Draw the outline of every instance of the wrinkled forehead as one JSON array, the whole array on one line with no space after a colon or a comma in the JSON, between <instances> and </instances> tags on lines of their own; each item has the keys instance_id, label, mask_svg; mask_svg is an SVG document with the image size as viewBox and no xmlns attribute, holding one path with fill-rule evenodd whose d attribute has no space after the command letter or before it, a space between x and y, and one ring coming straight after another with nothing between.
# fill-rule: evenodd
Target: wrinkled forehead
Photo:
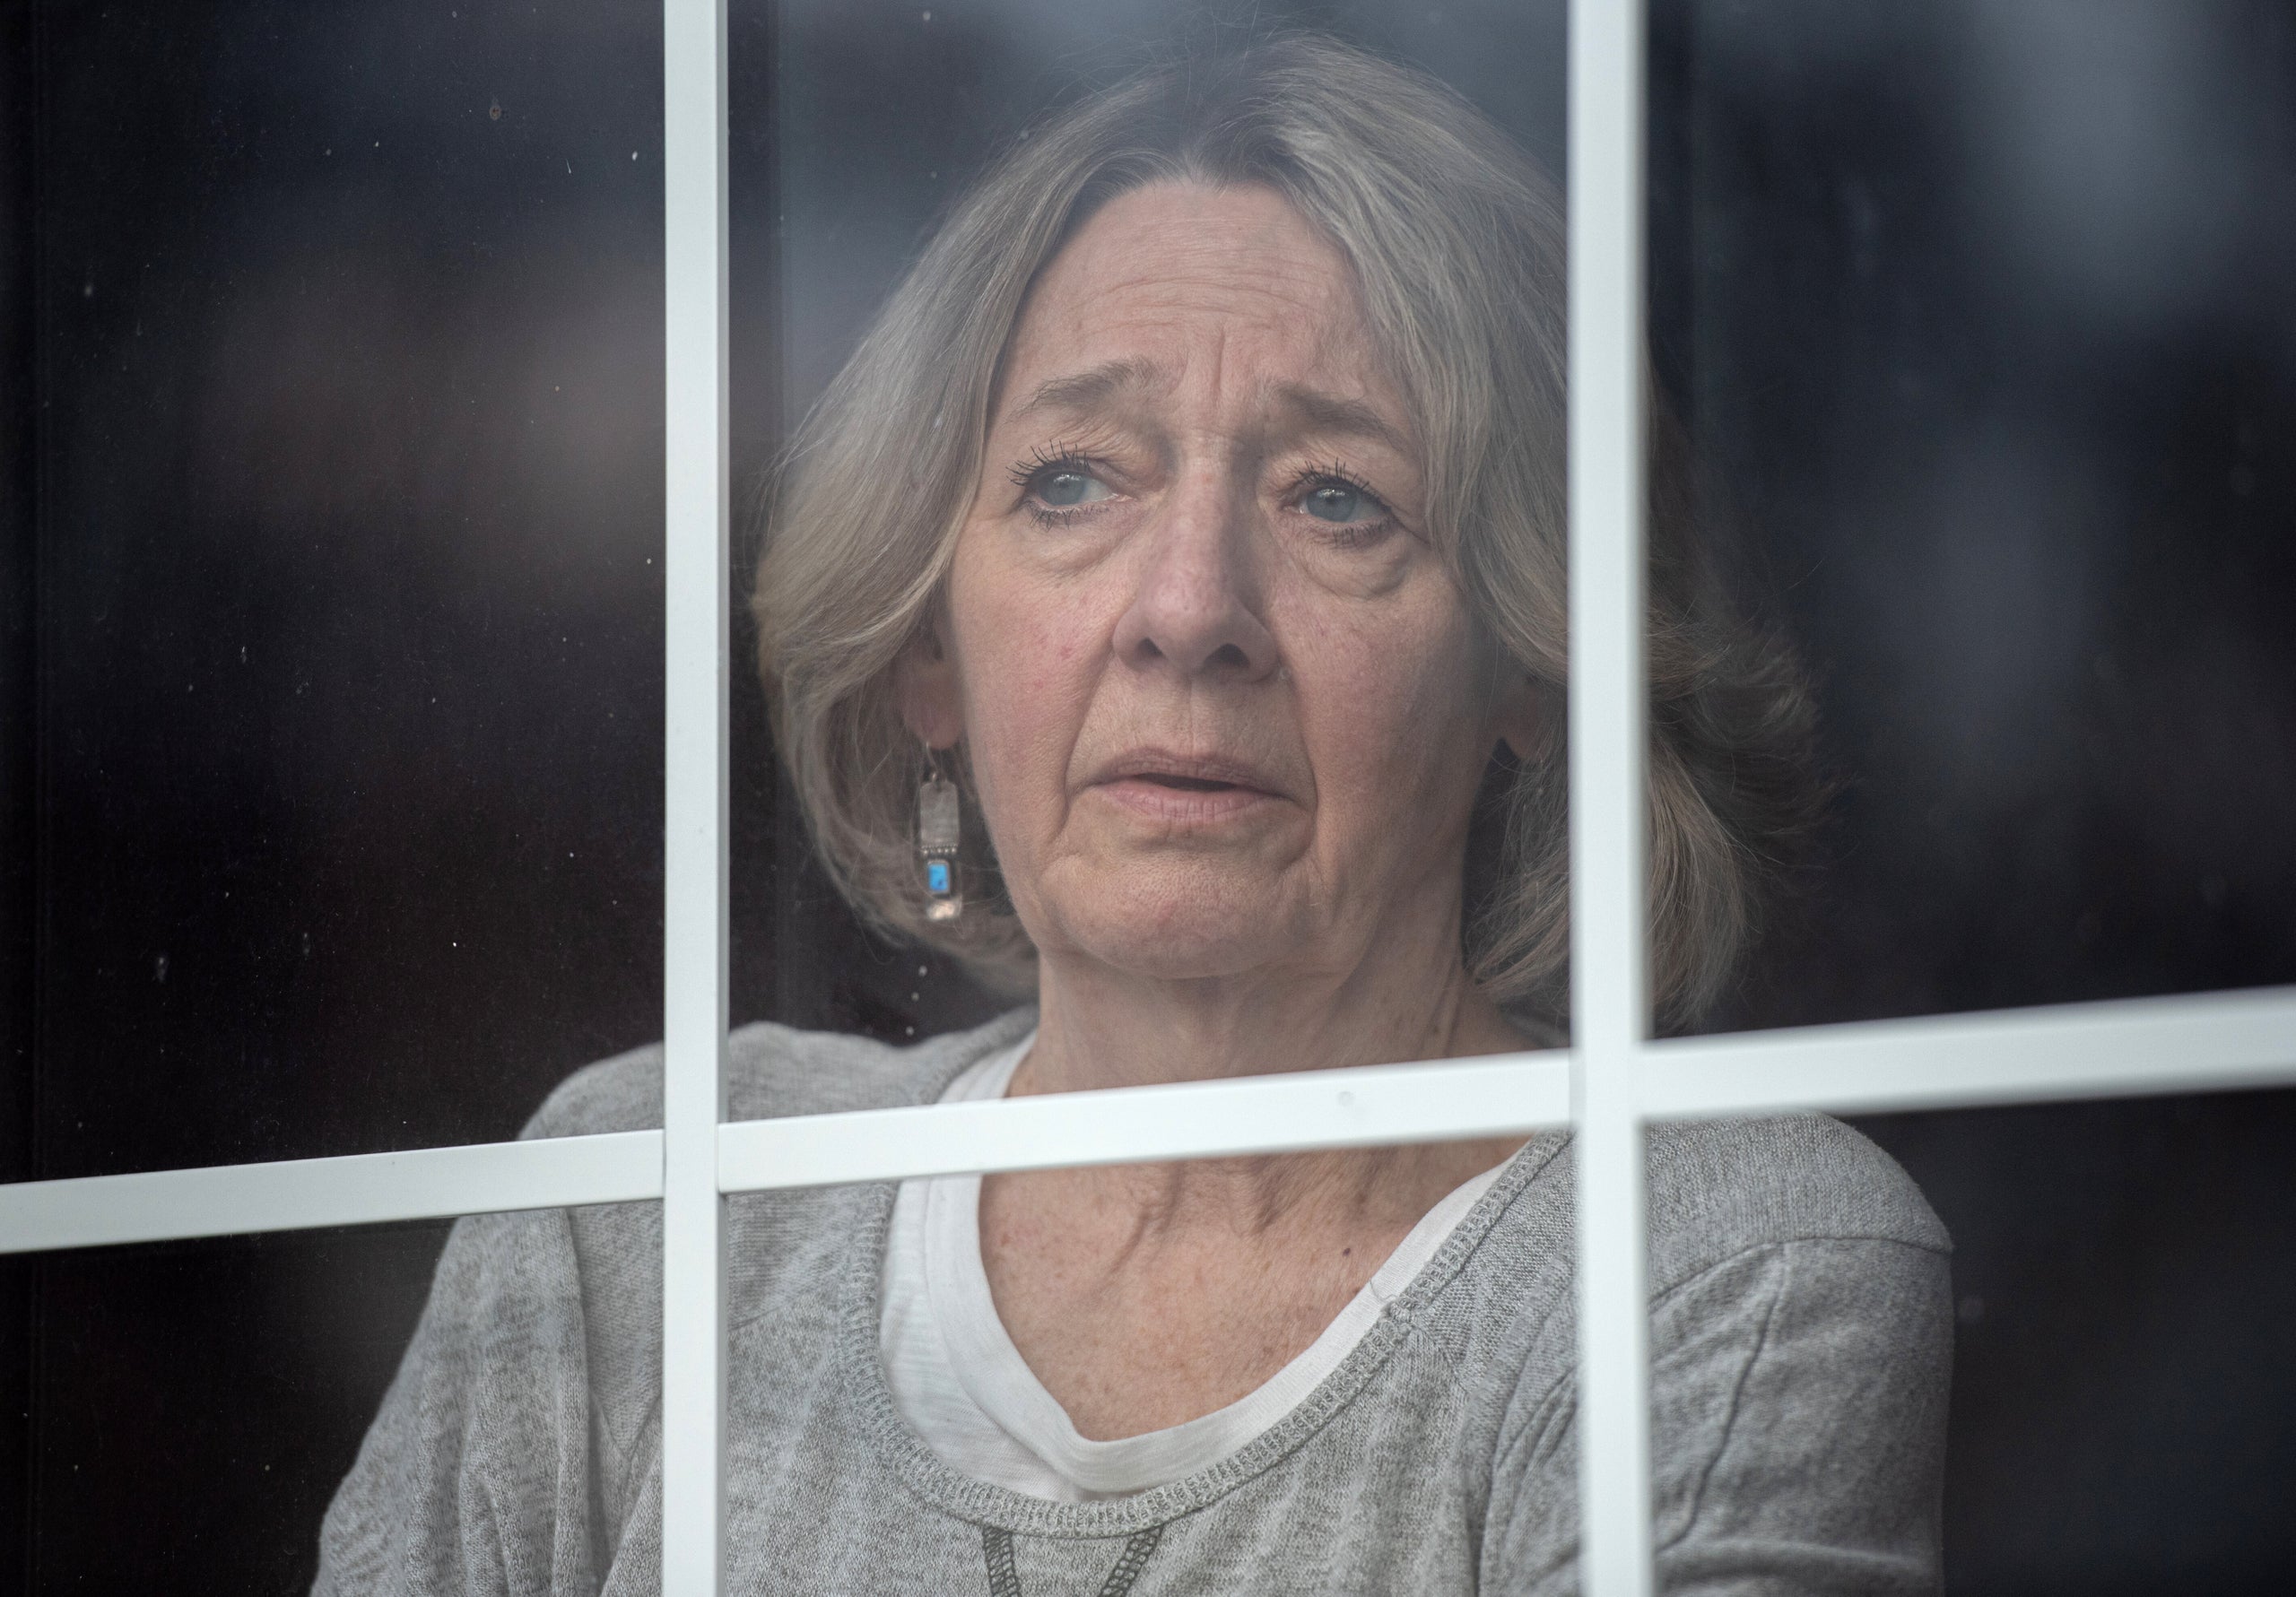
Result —
<instances>
[{"instance_id":1,"label":"wrinkled forehead","mask_svg":"<svg viewBox=\"0 0 2296 1597\"><path fill-rule=\"evenodd\" d=\"M1165 181L1132 190L1103 204L1046 266L1025 300L999 371L990 423L1170 404L1181 392L1244 409L1304 400L1376 413L1398 436L1409 430L1394 390L1381 371L1351 266L1338 248L1273 188Z\"/></svg>"}]
</instances>

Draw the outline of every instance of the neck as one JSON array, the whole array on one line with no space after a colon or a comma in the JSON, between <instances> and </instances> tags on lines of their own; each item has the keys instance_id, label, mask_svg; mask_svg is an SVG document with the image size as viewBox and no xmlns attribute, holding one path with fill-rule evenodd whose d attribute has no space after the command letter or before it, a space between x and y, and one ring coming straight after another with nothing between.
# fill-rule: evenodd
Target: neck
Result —
<instances>
[{"instance_id":1,"label":"neck","mask_svg":"<svg viewBox=\"0 0 2296 1597\"><path fill-rule=\"evenodd\" d=\"M1450 956L1414 959L1392 948L1338 973L1293 972L1186 981L1132 979L1083 961L1047 960L1040 968L1040 1021L1036 1041L1008 1089L1013 1095L1136 1086L1513 1051L1528 1044L1466 975L1453 935L1409 944ZM1364 1275L1447 1191L1514 1153L1519 1136L1448 1143L1232 1158L1055 1172L1019 1179L1058 1194L1056 1205L1073 1226L1090 1214L1135 1243L1203 1232L1291 1237L1330 1231L1347 1240L1372 1239ZM983 1190L1008 1200L1014 1177L997 1176Z\"/></svg>"}]
</instances>

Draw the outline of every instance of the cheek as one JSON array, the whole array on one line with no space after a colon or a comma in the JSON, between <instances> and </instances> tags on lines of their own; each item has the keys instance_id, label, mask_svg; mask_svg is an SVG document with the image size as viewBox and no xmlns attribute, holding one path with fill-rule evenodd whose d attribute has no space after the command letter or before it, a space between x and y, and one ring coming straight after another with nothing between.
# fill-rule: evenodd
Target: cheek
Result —
<instances>
[{"instance_id":1,"label":"cheek","mask_svg":"<svg viewBox=\"0 0 2296 1597\"><path fill-rule=\"evenodd\" d=\"M951 622L973 768L985 801L1001 812L1013 801L1023 802L1048 777L1061 777L1090 690L1091 663L1096 656L1087 610L1011 572L988 568L986 560L964 561L961 553L951 584Z\"/></svg>"},{"instance_id":2,"label":"cheek","mask_svg":"<svg viewBox=\"0 0 2296 1597\"><path fill-rule=\"evenodd\" d=\"M1464 615L1448 593L1407 606L1386 607L1369 623L1331 622L1311 629L1296 671L1303 730L1325 798L1363 814L1422 814L1423 803L1463 790L1472 796L1486 759L1472 640Z\"/></svg>"}]
</instances>

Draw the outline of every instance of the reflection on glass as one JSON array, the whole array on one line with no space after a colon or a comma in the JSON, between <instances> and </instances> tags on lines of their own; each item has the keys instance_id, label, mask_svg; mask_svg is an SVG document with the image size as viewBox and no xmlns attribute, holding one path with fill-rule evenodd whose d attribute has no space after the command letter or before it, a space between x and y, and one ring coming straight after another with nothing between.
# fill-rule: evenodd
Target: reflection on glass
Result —
<instances>
[{"instance_id":1,"label":"reflection on glass","mask_svg":"<svg viewBox=\"0 0 2296 1597\"><path fill-rule=\"evenodd\" d=\"M1685 408L1709 525L1733 522L1813 669L1827 760L1840 790L1811 903L1715 1024L1781 1025L2296 982L2296 343L2290 340L2296 244L2283 210L2255 200L2296 183L2296 70L2281 8L2058 4L1880 8L1667 0L1652 10L1654 352Z\"/></svg>"},{"instance_id":2,"label":"reflection on glass","mask_svg":"<svg viewBox=\"0 0 2296 1597\"><path fill-rule=\"evenodd\" d=\"M2296 1495L2296 1380L2284 1352L2296 1291L2296 1093L2283 1092L1900 1115L1857 1123L1918 1178L1952 1232L1955 1315L1952 1420L1944 1502L1949 1592L1979 1597L2010 1593L2267 1593L2283 1584L2296 1545L2286 1506Z\"/></svg>"},{"instance_id":3,"label":"reflection on glass","mask_svg":"<svg viewBox=\"0 0 2296 1597\"><path fill-rule=\"evenodd\" d=\"M1520 1050L1556 1040L1564 1023L1563 214L1551 179L1500 130L1439 82L1321 34L1187 51L1030 124L953 205L797 430L768 499L752 615L776 748L825 880L888 944L963 968L1009 1011L903 1049L841 1031L751 1025L734 1036L731 1113L770 1117ZM1575 1581L1571 1167L1561 1137L1432 1145L750 1195L733 1203L729 1584L776 1591L1566 1591ZM1931 1579L1946 1306L1935 1222L1906 1180L1857 1141L1791 1123L1674 1139L1656 1219L1677 1304L1660 1342L1662 1413L1728 1411L1751 1359L1764 1383L1727 1423L1731 1460L1668 1549L1669 1565L1747 1582ZM506 1241L448 1270L404 1376L335 1510L325 1589L390 1567L444 1587L477 1556L510 1570L551 1548L553 1587L643 1579L655 1527L642 1411L569 1315L636 1317L626 1246ZM1804 701L1789 655L1736 619L1699 557L1668 434L1654 587L1656 988L1669 1023L1694 1018L1726 983L1773 844L1807 801ZM660 1068L649 1051L587 1071L559 1091L539 1129L604 1130L647 1116ZM565 1406L585 1389L607 1423L587 1458L569 1452Z\"/></svg>"},{"instance_id":4,"label":"reflection on glass","mask_svg":"<svg viewBox=\"0 0 2296 1597\"><path fill-rule=\"evenodd\" d=\"M24 1532L10 1540L11 1584L22 1592L294 1592L312 1578L320 1520L404 1350L448 1227L426 1224L187 1242L10 1259L0 1269L9 1316L6 1417L29 1442L22 1495L11 1499Z\"/></svg>"},{"instance_id":5,"label":"reflection on glass","mask_svg":"<svg viewBox=\"0 0 2296 1597\"><path fill-rule=\"evenodd\" d=\"M898 12L796 0L778 6L735 7L729 21L733 44L733 414L736 478L744 488L769 476L793 425L813 407L913 261L918 244L992 160L1049 108L1144 60L1170 56L1203 9L1178 0L1110 4L1013 0ZM969 982L957 962L871 937L818 869L764 730L767 719L753 681L735 675L735 1015L904 1039L986 1020L1000 1006ZM1464 92L1548 166L1561 168L1563 126L1561 0L1477 0L1426 10L1353 0L1300 6L1286 1L1253 7L1264 24L1335 27L1388 56L1422 65Z\"/></svg>"},{"instance_id":6,"label":"reflection on glass","mask_svg":"<svg viewBox=\"0 0 2296 1597\"><path fill-rule=\"evenodd\" d=\"M659 1025L661 358L658 12L643 6L511 8L318 0L287 10L194 0L161 8L43 4L24 40L22 117L39 207L5 301L25 308L31 349L8 392L32 395L23 570L38 697L28 763L35 823L6 837L10 925L38 925L38 1175L58 1176L501 1139L570 1067L652 1036Z\"/></svg>"}]
</instances>

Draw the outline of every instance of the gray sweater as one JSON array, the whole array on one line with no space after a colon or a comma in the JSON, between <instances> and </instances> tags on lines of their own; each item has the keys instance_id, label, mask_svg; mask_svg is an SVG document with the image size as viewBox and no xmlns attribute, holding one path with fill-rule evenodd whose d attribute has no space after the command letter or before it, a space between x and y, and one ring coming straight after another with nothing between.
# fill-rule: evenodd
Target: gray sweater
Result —
<instances>
[{"instance_id":1,"label":"gray sweater","mask_svg":"<svg viewBox=\"0 0 2296 1597\"><path fill-rule=\"evenodd\" d=\"M1532 1141L1340 1367L1277 1426L1205 1471L1121 1501L1056 1505L967 1478L939 1462L899 1418L880 1364L878 1298L892 1186L750 1193L731 1200L729 1593L956 1594L1567 1593L1576 1592L1571 1162L1559 1133ZM1654 1129L1648 1156L1657 1560L1665 1590L1707 1593L1923 1592L1938 1585L1939 1504L1951 1334L1945 1234L1912 1184L1886 1156L1839 1123L1813 1116ZM318 1593L638 1594L659 1589L659 1210L655 1204L469 1217L456 1225L415 1339L324 1525ZM761 1025L735 1034L730 1092L736 1118L778 1116L931 1101L960 1070L1032 1023L1026 1011L910 1049ZM526 1133L547 1137L658 1124L660 1053L649 1049L583 1070L552 1095Z\"/></svg>"}]
</instances>

